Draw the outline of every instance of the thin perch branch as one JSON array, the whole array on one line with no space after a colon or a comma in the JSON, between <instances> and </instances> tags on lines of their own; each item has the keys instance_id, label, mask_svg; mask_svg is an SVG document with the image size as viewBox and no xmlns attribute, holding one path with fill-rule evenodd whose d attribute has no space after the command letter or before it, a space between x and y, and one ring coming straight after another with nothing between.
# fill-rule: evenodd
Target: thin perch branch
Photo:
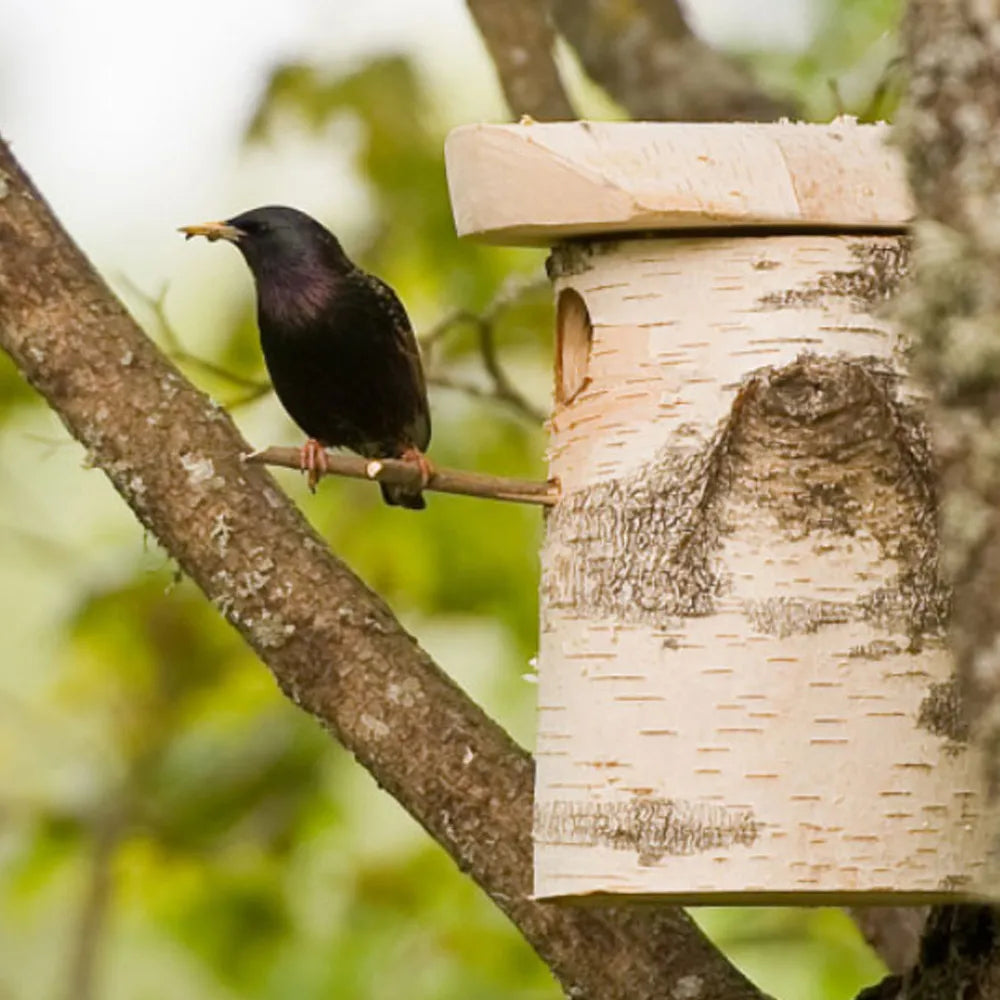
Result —
<instances>
[{"instance_id":1,"label":"thin perch branch","mask_svg":"<svg viewBox=\"0 0 1000 1000\"><path fill-rule=\"evenodd\" d=\"M420 472L416 466L405 461L393 459L370 460L356 456L326 451L328 474L446 493L547 506L554 506L559 500L559 488L556 482L532 481L492 476L458 470L436 468L428 483L422 486ZM272 447L243 455L245 462L297 469L301 469L299 449L290 447Z\"/></svg>"},{"instance_id":2,"label":"thin perch branch","mask_svg":"<svg viewBox=\"0 0 1000 1000\"><path fill-rule=\"evenodd\" d=\"M193 367L210 376L224 380L245 391L243 395L223 403L231 410L257 400L272 391L270 383L243 376L211 361L189 352L183 345L177 332L167 317L165 302L168 289L165 284L155 296L140 289L127 275L118 279L151 315L159 332L167 356L180 365Z\"/></svg>"}]
</instances>

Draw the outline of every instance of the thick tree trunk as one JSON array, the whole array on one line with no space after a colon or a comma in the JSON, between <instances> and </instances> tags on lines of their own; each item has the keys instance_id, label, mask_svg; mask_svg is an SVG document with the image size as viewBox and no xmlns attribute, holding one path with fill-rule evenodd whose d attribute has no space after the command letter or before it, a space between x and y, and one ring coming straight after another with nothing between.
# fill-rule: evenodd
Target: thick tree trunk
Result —
<instances>
[{"instance_id":1,"label":"thick tree trunk","mask_svg":"<svg viewBox=\"0 0 1000 1000\"><path fill-rule=\"evenodd\" d=\"M1000 542L1000 158L1000 5L995 0L974 4L950 0L914 0L908 16L906 36L912 73L911 96L904 124L913 188L922 217L917 229L914 288L907 311L915 337L917 363L938 396L936 413L943 492L942 519L945 556L955 587L953 642L961 680L977 725L978 737L989 751L991 780L1000 788Z\"/></svg>"},{"instance_id":2,"label":"thick tree trunk","mask_svg":"<svg viewBox=\"0 0 1000 1000\"><path fill-rule=\"evenodd\" d=\"M919 214L913 258L914 278L904 311L913 335L916 365L937 397L932 411L940 469L942 555L953 582L952 640L967 713L986 752L988 772L995 788L1000 777L1000 526L1000 340L997 335L1000 323L1000 161L996 145L1000 129L1000 5L994 0L974 4L961 0L911 0L904 25L904 42L910 70L910 89L901 129L909 160L911 181ZM985 906L941 907L931 914L917 967L904 978L887 981L877 996L925 1000L954 997L972 1000L995 997L1000 989L1000 942L996 910Z\"/></svg>"}]
</instances>

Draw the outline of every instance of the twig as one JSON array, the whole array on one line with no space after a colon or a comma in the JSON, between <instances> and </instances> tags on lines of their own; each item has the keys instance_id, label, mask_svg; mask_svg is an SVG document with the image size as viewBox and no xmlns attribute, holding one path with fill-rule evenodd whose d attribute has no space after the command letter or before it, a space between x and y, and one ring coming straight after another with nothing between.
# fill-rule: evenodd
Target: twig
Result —
<instances>
[{"instance_id":1,"label":"twig","mask_svg":"<svg viewBox=\"0 0 1000 1000\"><path fill-rule=\"evenodd\" d=\"M516 389L502 365L495 343L495 326L497 318L508 308L516 304L528 295L549 285L544 279L513 276L504 283L481 314L467 309L457 309L443 317L420 338L429 384L459 391L476 398L495 399L535 424L543 424L547 414L532 403ZM463 326L470 327L476 331L480 359L491 384L485 387L457 378L441 370L436 361L436 347L454 329Z\"/></svg>"},{"instance_id":2,"label":"twig","mask_svg":"<svg viewBox=\"0 0 1000 1000\"><path fill-rule=\"evenodd\" d=\"M503 281L493 297L480 314L465 308L457 309L447 314L426 331L419 339L423 352L431 352L439 341L454 327L466 323L476 323L482 321L493 323L503 311L516 304L529 295L550 288L546 278L513 274Z\"/></svg>"},{"instance_id":3,"label":"twig","mask_svg":"<svg viewBox=\"0 0 1000 1000\"><path fill-rule=\"evenodd\" d=\"M166 315L165 308L166 286L153 296L141 289L126 276L120 276L120 280L134 297L138 299L153 317L162 339L167 356L181 364L196 368L209 375L227 381L233 385L248 390L245 394L227 403L228 407L233 408L245 405L269 393L272 388L268 383L237 374L215 363L190 352L183 346L176 331Z\"/></svg>"},{"instance_id":4,"label":"twig","mask_svg":"<svg viewBox=\"0 0 1000 1000\"><path fill-rule=\"evenodd\" d=\"M493 400L506 406L520 416L536 424L543 424L546 418L544 412L532 404L505 380L497 381L493 387L483 387L474 382L458 378L432 370L426 377L428 384L441 388L457 391L476 399Z\"/></svg>"},{"instance_id":5,"label":"twig","mask_svg":"<svg viewBox=\"0 0 1000 1000\"><path fill-rule=\"evenodd\" d=\"M432 357L440 341L455 328L467 324L471 324L477 321L478 317L476 313L470 310L462 308L453 310L440 319L425 333L418 338L420 348L426 362Z\"/></svg>"},{"instance_id":6,"label":"twig","mask_svg":"<svg viewBox=\"0 0 1000 1000\"><path fill-rule=\"evenodd\" d=\"M836 117L843 116L846 112L845 105L839 82L835 77L829 77L826 82L834 107Z\"/></svg>"},{"instance_id":7,"label":"twig","mask_svg":"<svg viewBox=\"0 0 1000 1000\"><path fill-rule=\"evenodd\" d=\"M416 466L405 461L392 459L370 460L351 455L327 452L328 474L447 493L546 506L554 506L559 500L559 488L556 482L531 481L491 476L463 471L436 468L426 486L422 486L420 472ZM300 469L300 451L295 447L273 447L243 455L244 460L249 463Z\"/></svg>"},{"instance_id":8,"label":"twig","mask_svg":"<svg viewBox=\"0 0 1000 1000\"><path fill-rule=\"evenodd\" d=\"M478 336L481 356L484 366L494 385L494 397L523 413L539 424L544 422L546 415L533 406L511 383L499 361L494 339L494 326L490 323L481 320L478 326Z\"/></svg>"},{"instance_id":9,"label":"twig","mask_svg":"<svg viewBox=\"0 0 1000 1000\"><path fill-rule=\"evenodd\" d=\"M894 87L898 92L902 87L901 80L905 72L905 62L902 56L895 56L886 63L881 73L874 89L864 109L859 114L857 119L861 122L875 122L886 119L885 101Z\"/></svg>"}]
</instances>

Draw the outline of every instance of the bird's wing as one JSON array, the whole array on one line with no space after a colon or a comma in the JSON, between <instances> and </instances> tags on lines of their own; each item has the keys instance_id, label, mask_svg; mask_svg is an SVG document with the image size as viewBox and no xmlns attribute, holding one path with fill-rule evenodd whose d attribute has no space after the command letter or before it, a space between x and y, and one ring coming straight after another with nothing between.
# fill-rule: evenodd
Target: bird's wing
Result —
<instances>
[{"instance_id":1,"label":"bird's wing","mask_svg":"<svg viewBox=\"0 0 1000 1000\"><path fill-rule=\"evenodd\" d=\"M421 450L426 449L430 441L431 427L425 380L417 340L404 306L392 288L378 277L368 274L367 278L372 290L382 303L393 322L393 329L401 353L410 368L412 383L417 392L417 406L411 426L407 428L416 447Z\"/></svg>"}]
</instances>

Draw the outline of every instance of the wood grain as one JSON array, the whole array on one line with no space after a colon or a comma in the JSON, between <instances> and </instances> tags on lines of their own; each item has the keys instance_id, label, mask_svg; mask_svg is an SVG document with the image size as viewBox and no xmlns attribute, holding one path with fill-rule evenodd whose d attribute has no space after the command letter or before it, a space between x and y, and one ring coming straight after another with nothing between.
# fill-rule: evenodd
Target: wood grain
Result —
<instances>
[{"instance_id":1,"label":"wood grain","mask_svg":"<svg viewBox=\"0 0 1000 1000\"><path fill-rule=\"evenodd\" d=\"M889 129L841 119L828 125L780 124L601 123L595 122L516 125L466 125L451 131L446 143L448 181L458 234L489 242L548 245L570 237L615 233L743 226L900 231L913 215L900 154L888 144Z\"/></svg>"}]
</instances>

